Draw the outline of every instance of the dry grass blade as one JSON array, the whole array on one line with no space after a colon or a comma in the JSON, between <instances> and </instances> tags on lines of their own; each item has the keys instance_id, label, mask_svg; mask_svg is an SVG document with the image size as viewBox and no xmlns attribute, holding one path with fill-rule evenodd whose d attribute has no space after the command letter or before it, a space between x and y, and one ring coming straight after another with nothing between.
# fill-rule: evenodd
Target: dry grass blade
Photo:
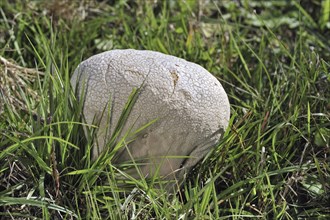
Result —
<instances>
[{"instance_id":1,"label":"dry grass blade","mask_svg":"<svg viewBox=\"0 0 330 220\"><path fill-rule=\"evenodd\" d=\"M33 82L38 76L44 75L44 73L37 70L36 69L26 68L13 63L4 58L5 57L0 56L0 96L1 100L0 105L0 114L2 113L4 104L5 103L9 104L11 108L18 108L23 110L28 111L25 101L20 92L20 91L24 91L24 93L38 101L39 97L37 93L29 87L29 83Z\"/></svg>"}]
</instances>

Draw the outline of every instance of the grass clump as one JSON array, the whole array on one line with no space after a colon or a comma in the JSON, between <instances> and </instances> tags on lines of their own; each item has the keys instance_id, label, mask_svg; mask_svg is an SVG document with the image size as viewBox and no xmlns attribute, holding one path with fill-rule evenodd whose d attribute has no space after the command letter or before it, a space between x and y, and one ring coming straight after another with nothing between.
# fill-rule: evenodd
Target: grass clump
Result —
<instances>
[{"instance_id":1,"label":"grass clump","mask_svg":"<svg viewBox=\"0 0 330 220\"><path fill-rule=\"evenodd\" d=\"M329 32L329 1L273 1L264 2L256 1L162 1L158 2L132 1L122 1L109 3L84 1L80 2L55 1L51 3L40 1L19 2L4 1L0 2L0 56L0 215L7 218L74 219L231 219L255 218L266 219L300 219L315 218L326 219L330 217L330 159L329 155L330 121L330 75ZM81 116L82 103L74 98L69 82L71 74L81 60L99 52L117 48L150 49L177 56L200 64L219 78L230 98L232 115L229 128L221 142L191 173L178 194L172 197L145 179L124 181L119 177L125 174L121 168L111 163L111 151L96 163L90 160L90 152L95 136L96 127L83 124ZM113 143L112 150L124 146L124 139ZM86 135L83 128L89 128Z\"/></svg>"}]
</instances>

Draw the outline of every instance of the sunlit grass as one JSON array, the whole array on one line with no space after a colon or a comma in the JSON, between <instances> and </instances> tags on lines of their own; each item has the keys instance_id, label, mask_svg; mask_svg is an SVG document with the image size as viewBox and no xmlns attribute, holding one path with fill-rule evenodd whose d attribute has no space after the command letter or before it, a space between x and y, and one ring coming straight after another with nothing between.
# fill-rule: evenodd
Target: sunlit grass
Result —
<instances>
[{"instance_id":1,"label":"sunlit grass","mask_svg":"<svg viewBox=\"0 0 330 220\"><path fill-rule=\"evenodd\" d=\"M326 0L319 5L303 1L286 3L274 0L266 4L253 1L249 4L239 5L232 1L199 5L193 1L179 1L173 4L163 1L154 5L143 2L128 1L105 5L85 2L79 12L75 3L68 4L62 12L56 4L39 3L33 0L31 4L1 2L0 43L0 55L17 67L11 68L1 61L0 73L0 215L8 218L81 219L233 219L254 218L267 219L330 218L329 197L330 170L329 163L330 118L329 111L330 89L329 39L323 37L329 34ZM113 137L106 152L96 161L91 160L91 150L98 127L85 124L81 115L83 103L75 98L69 81L74 69L84 59L99 52L117 48L129 48L154 50L184 58L202 65L217 77L227 92L230 100L232 113L229 127L220 143L192 171L180 190L175 195L170 195L156 177L149 179L135 179L124 172L125 165L112 165L112 158L117 150L125 146L125 138ZM119 132L137 96L138 91L133 91L117 127ZM23 73L26 66L39 71L30 77ZM41 13L53 14L52 20ZM84 13L88 17L78 17Z\"/></svg>"}]
</instances>

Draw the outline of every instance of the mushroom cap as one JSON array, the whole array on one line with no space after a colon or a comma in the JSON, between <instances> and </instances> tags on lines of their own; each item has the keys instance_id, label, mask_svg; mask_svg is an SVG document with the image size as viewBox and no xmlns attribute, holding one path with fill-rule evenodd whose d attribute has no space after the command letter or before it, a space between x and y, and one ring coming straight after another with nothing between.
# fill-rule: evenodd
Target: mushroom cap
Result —
<instances>
[{"instance_id":1,"label":"mushroom cap","mask_svg":"<svg viewBox=\"0 0 330 220\"><path fill-rule=\"evenodd\" d=\"M119 152L115 158L115 163L133 160L137 162L144 161L139 167L144 176L152 175L156 172L168 179L182 179L185 172L193 166L211 150L218 142L228 125L230 114L230 106L227 95L219 81L211 74L201 66L183 59L153 51L128 49L124 50L114 50L95 55L84 61L77 67L71 79L72 86L77 89L79 96L84 88L84 101L83 114L87 123L92 124L94 117L100 119L97 141L92 153L93 159L97 158L111 136L130 94L134 88L142 88L124 127L121 137L130 129L133 131L157 118L155 123L143 130L137 135L131 138L131 142ZM108 115L103 111L110 106L111 112L111 117L108 121ZM127 170L131 175L138 177L136 170Z\"/></svg>"}]
</instances>

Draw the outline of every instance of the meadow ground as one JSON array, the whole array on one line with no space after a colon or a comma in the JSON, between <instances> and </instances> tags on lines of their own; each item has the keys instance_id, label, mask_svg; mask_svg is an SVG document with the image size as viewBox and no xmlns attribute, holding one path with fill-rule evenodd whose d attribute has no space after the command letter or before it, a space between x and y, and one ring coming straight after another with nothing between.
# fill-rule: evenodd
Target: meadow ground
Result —
<instances>
[{"instance_id":1,"label":"meadow ground","mask_svg":"<svg viewBox=\"0 0 330 220\"><path fill-rule=\"evenodd\" d=\"M13 1L5 0L0 3L0 217L7 219L330 219L330 72L330 0L211 1L146 1L142 0L102 1ZM165 190L154 188L157 178L123 181L120 176L125 175L121 166L113 166L111 159L113 155L111 150L95 163L90 160L90 149L95 135L95 128L90 126L86 136L80 114L82 103L75 100L69 83L69 79L77 65L83 60L97 53L118 48L129 48L154 50L180 57L202 65L219 79L229 96L232 114L229 127L219 145L198 164L175 196L170 196ZM122 142L113 143L113 148L120 147Z\"/></svg>"}]
</instances>

